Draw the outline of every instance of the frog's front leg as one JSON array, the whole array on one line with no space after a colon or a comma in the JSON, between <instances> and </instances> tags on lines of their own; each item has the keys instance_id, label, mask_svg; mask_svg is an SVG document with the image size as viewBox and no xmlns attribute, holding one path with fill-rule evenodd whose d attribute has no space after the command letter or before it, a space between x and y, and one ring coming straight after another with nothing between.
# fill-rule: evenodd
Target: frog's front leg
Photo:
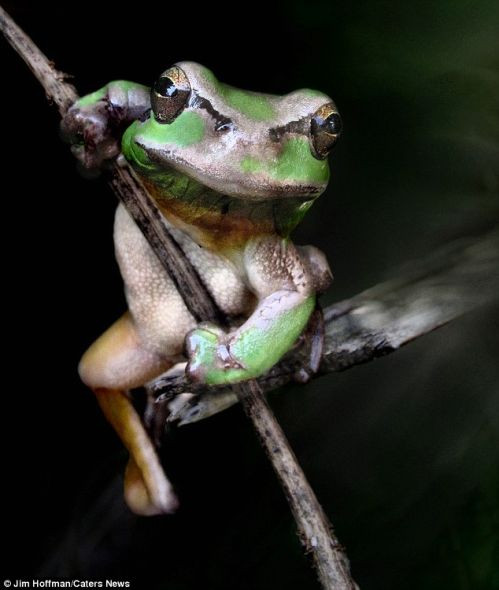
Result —
<instances>
[{"instance_id":1,"label":"frog's front leg","mask_svg":"<svg viewBox=\"0 0 499 590\"><path fill-rule=\"evenodd\" d=\"M171 364L167 359L151 352L142 346L132 319L127 313L107 330L85 353L80 363L79 370L81 378L95 393L101 409L120 437L131 455L125 476L125 498L130 508L138 514L147 515L173 512L178 504L171 485L164 473L153 445L139 417L127 395L128 390L142 385L147 381L168 369Z\"/></svg>"},{"instance_id":2,"label":"frog's front leg","mask_svg":"<svg viewBox=\"0 0 499 590\"><path fill-rule=\"evenodd\" d=\"M228 334L214 328L202 325L187 335L187 350L189 357L187 371L191 379L213 385L228 384L254 378L266 372L288 352L303 331L315 307L316 292L323 290L325 283L322 273L314 272L306 257L301 256L292 243L276 236L269 236L252 241L246 248L244 255L247 278L250 287L258 297L259 303L247 321L236 330ZM324 261L324 271L330 277L330 271ZM322 284L314 280L320 273Z\"/></svg>"},{"instance_id":3,"label":"frog's front leg","mask_svg":"<svg viewBox=\"0 0 499 590\"><path fill-rule=\"evenodd\" d=\"M208 327L196 329L189 334L187 340L187 349L190 359L187 372L192 379L212 385L232 383L254 378L264 373L280 360L302 333L315 306L315 294L306 296L297 292L286 290L279 290L263 300L249 319L235 332L223 336Z\"/></svg>"},{"instance_id":4,"label":"frog's front leg","mask_svg":"<svg viewBox=\"0 0 499 590\"><path fill-rule=\"evenodd\" d=\"M68 111L62 120L61 129L63 136L72 144L71 149L73 153L85 168L94 169L99 168L103 162L112 158L119 154L121 147L121 137L125 128L133 121L140 118L146 114L150 108L150 89L140 84L123 80L110 82L102 88L77 100Z\"/></svg>"}]
</instances>

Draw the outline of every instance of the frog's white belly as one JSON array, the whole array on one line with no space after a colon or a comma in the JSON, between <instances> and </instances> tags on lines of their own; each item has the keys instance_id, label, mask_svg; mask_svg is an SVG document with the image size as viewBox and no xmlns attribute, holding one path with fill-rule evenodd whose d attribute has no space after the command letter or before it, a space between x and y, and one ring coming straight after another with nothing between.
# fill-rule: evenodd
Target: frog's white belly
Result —
<instances>
[{"instance_id":1,"label":"frog's white belly","mask_svg":"<svg viewBox=\"0 0 499 590\"><path fill-rule=\"evenodd\" d=\"M143 345L149 349L163 356L181 355L185 334L197 324L185 305L174 284L167 274L138 227L123 206L119 204L115 217L114 236L116 256L125 285L125 292L130 311L135 322ZM226 314L236 316L249 314L254 304L254 297L248 289L243 276L230 261L198 245L183 231L170 226L169 229L196 269L218 305Z\"/></svg>"}]
</instances>

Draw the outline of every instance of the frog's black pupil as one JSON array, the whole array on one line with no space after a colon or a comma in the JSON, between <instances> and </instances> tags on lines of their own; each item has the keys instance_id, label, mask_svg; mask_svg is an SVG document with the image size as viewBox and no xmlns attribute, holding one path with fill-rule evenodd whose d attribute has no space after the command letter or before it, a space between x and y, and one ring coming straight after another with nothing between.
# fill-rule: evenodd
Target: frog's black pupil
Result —
<instances>
[{"instance_id":1,"label":"frog's black pupil","mask_svg":"<svg viewBox=\"0 0 499 590\"><path fill-rule=\"evenodd\" d=\"M337 134L341 132L342 126L341 116L337 113L331 113L326 119L323 126L324 131L331 134Z\"/></svg>"},{"instance_id":2,"label":"frog's black pupil","mask_svg":"<svg viewBox=\"0 0 499 590\"><path fill-rule=\"evenodd\" d=\"M170 78L166 77L161 77L155 84L155 91L160 95L164 97L172 97L176 95L178 91L174 83Z\"/></svg>"}]
</instances>

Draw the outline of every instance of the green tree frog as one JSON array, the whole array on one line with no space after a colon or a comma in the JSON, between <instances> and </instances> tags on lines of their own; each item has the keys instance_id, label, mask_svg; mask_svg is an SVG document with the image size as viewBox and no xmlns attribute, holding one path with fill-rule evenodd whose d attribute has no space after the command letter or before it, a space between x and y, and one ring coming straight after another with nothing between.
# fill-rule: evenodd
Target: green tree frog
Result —
<instances>
[{"instance_id":1,"label":"green tree frog","mask_svg":"<svg viewBox=\"0 0 499 590\"><path fill-rule=\"evenodd\" d=\"M279 96L243 91L219 82L210 70L193 62L181 62L164 71L151 89L133 82L115 81L75 102L62 121L62 130L73 142L72 151L85 167L95 168L122 152L160 208L166 223L223 312L235 321L229 330L207 324L197 325L172 282L125 208L119 204L115 217L114 234L116 256L124 282L129 310L95 341L82 358L78 370L83 381L95 392L101 407L131 454L125 475L125 498L131 509L140 514L169 513L175 509L176 498L160 464L153 445L127 394L130 389L140 387L186 357L188 377L212 385L225 385L260 376L279 361L301 335L316 305L316 295L328 288L332 276L324 255L313 246L295 247L288 236L317 197L324 191L329 177L327 156L341 133L341 120L333 101L323 93L306 89Z\"/></svg>"}]
</instances>

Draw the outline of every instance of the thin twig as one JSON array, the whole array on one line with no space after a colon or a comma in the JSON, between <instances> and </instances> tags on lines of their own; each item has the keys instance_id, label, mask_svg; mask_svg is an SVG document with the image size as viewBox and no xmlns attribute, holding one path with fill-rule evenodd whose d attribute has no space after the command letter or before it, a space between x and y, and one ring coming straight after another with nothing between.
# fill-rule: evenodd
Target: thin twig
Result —
<instances>
[{"instance_id":1,"label":"thin twig","mask_svg":"<svg viewBox=\"0 0 499 590\"><path fill-rule=\"evenodd\" d=\"M313 491L300 468L287 440L270 408L267 404L257 383L253 381L234 388L247 414L251 418L269 458L284 488L296 521L301 541L313 557L321 585L328 590L352 590L357 587L350 574L346 555L336 539ZM210 319L223 315L213 306L214 302L186 257L163 225L152 201L127 165L120 166L113 164L111 186L134 218L168 273L175 282L187 306L196 319ZM62 116L77 96L75 89L65 81L65 76L57 71L31 40L0 7L0 26L7 39L22 57L43 86L48 97L56 103Z\"/></svg>"},{"instance_id":2,"label":"thin twig","mask_svg":"<svg viewBox=\"0 0 499 590\"><path fill-rule=\"evenodd\" d=\"M331 526L290 445L281 443L286 437L255 381L251 381L246 384L249 390L243 404L246 414L251 418L284 490L300 532L301 540L307 551L313 554L319 578L325 588L338 589L358 589L351 577L349 564L345 551L336 538Z\"/></svg>"},{"instance_id":3,"label":"thin twig","mask_svg":"<svg viewBox=\"0 0 499 590\"><path fill-rule=\"evenodd\" d=\"M74 86L67 82L68 76L55 68L53 63L45 56L33 42L5 11L0 5L0 27L2 32L7 40L25 62L45 91L47 99L55 104L62 116L78 97L77 91Z\"/></svg>"}]
</instances>

